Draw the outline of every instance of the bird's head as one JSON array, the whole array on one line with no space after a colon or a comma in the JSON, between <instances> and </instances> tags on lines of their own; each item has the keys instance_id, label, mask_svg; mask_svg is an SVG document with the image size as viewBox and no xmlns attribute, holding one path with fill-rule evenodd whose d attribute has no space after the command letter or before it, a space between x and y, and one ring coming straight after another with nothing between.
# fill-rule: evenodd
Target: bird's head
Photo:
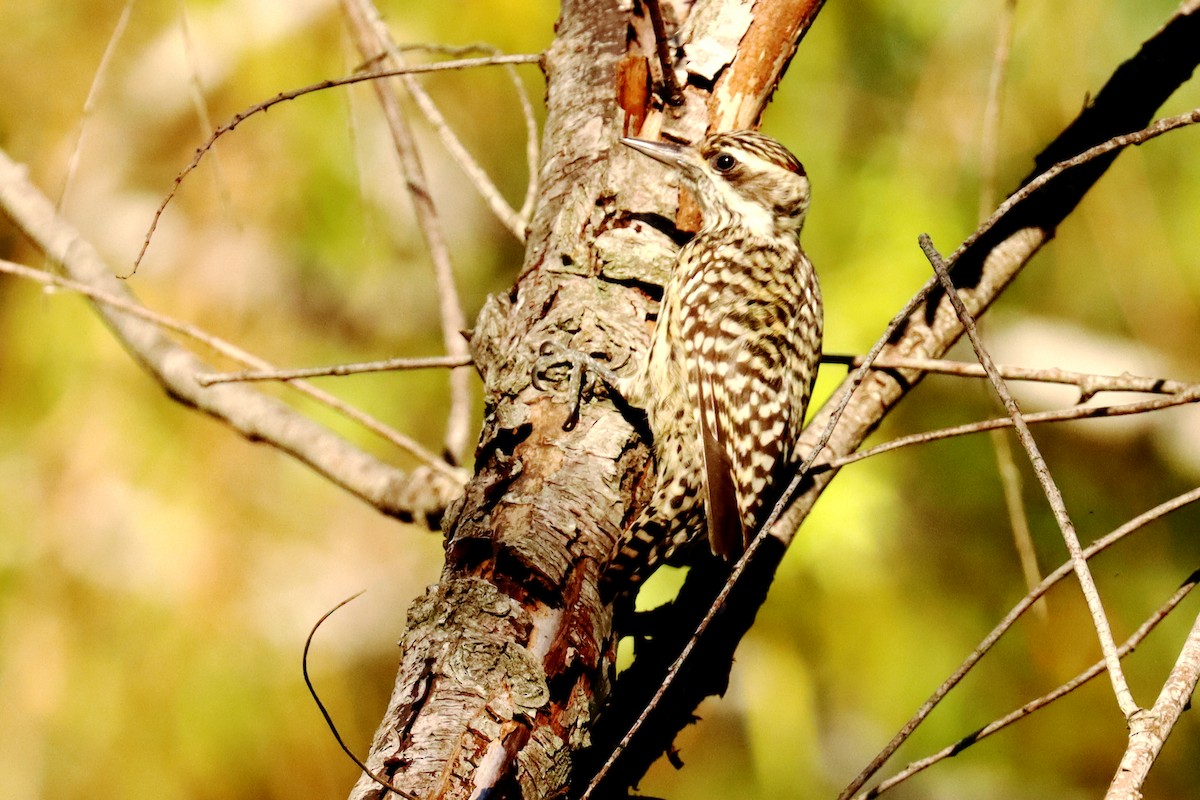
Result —
<instances>
[{"instance_id":1,"label":"bird's head","mask_svg":"<svg viewBox=\"0 0 1200 800\"><path fill-rule=\"evenodd\" d=\"M623 137L622 143L665 164L679 168L683 180L696 197L702 211L704 227L711 228L732 224L739 225L763 236L798 235L808 208L810 192L809 182L804 168L790 151L773 139L753 131L710 134L695 147Z\"/></svg>"}]
</instances>

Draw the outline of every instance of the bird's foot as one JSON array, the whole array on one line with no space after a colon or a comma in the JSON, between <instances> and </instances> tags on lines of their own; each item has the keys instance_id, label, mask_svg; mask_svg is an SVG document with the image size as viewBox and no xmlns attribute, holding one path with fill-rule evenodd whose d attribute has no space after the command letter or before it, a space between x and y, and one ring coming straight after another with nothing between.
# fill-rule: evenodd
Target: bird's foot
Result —
<instances>
[{"instance_id":1,"label":"bird's foot","mask_svg":"<svg viewBox=\"0 0 1200 800\"><path fill-rule=\"evenodd\" d=\"M596 356L572 349L552 340L547 340L541 344L531 377L532 385L542 392L566 379L568 395L571 403L571 410L563 426L563 430L572 430L578 422L585 392L590 396L595 396L598 388L602 385L617 393L620 380L613 370L600 362Z\"/></svg>"}]
</instances>

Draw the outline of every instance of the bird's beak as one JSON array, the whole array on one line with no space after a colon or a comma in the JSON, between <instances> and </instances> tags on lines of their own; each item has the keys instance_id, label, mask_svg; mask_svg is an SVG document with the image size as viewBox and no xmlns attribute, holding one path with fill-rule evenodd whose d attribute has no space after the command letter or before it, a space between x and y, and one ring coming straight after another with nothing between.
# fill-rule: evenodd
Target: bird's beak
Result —
<instances>
[{"instance_id":1,"label":"bird's beak","mask_svg":"<svg viewBox=\"0 0 1200 800\"><path fill-rule=\"evenodd\" d=\"M621 143L664 164L677 167L684 163L686 149L681 145L668 142L659 142L627 137L621 137Z\"/></svg>"}]
</instances>

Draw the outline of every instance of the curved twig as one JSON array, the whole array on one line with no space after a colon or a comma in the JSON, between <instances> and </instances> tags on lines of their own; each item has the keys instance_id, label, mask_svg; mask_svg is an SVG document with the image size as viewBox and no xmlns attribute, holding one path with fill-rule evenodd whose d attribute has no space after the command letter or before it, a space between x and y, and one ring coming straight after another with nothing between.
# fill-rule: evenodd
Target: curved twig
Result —
<instances>
[{"instance_id":1,"label":"curved twig","mask_svg":"<svg viewBox=\"0 0 1200 800\"><path fill-rule=\"evenodd\" d=\"M331 88L403 75L476 68L488 66L538 63L541 56L537 54L509 54L456 60L431 64L405 66L400 68L356 74L338 79L328 79L296 89L280 93L235 115L227 122L215 129L206 141L197 148L192 160L174 178L171 188L154 213L140 249L129 272L122 277L128 278L135 274L144 258L162 215L177 193L184 179L197 168L204 157L213 147L218 139L237 128L245 120L281 103L296 99L302 96Z\"/></svg>"},{"instance_id":2,"label":"curved twig","mask_svg":"<svg viewBox=\"0 0 1200 800\"><path fill-rule=\"evenodd\" d=\"M302 653L302 676L308 691L340 748L358 767L362 773L368 776L383 788L410 800L421 800L417 796L393 785L370 769L351 749L344 741L333 720L331 715L320 698L312 682L308 667L308 656L314 636L322 624L337 611L363 594L365 590L356 593L338 603L322 615L313 626L306 638Z\"/></svg>"}]
</instances>

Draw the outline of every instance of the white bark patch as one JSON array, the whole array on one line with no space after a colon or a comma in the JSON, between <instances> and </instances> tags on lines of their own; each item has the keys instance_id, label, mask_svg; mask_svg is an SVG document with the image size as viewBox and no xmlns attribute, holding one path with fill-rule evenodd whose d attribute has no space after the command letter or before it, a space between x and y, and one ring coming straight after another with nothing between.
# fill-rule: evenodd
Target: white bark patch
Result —
<instances>
[{"instance_id":1,"label":"white bark patch","mask_svg":"<svg viewBox=\"0 0 1200 800\"><path fill-rule=\"evenodd\" d=\"M753 0L738 2L712 3L698 5L681 30L680 37L685 52L688 72L711 82L733 59L737 53L738 46L752 22Z\"/></svg>"}]
</instances>

